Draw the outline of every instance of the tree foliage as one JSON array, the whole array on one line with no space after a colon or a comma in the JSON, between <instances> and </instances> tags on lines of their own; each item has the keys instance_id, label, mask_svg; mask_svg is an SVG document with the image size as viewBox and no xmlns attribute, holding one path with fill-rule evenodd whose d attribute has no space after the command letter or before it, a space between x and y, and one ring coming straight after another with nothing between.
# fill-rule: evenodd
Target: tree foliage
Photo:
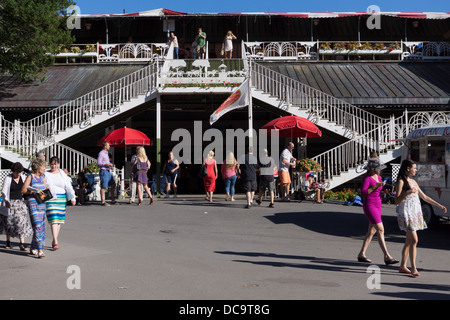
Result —
<instances>
[{"instance_id":1,"label":"tree foliage","mask_svg":"<svg viewBox=\"0 0 450 320\"><path fill-rule=\"evenodd\" d=\"M47 67L51 66L54 62L54 58L53 54L59 53L61 48L75 42L66 24L67 20L67 8L75 3L70 0L42 0L38 1L20 0L0 0L0 72L12 74L22 81L36 80L40 77Z\"/></svg>"}]
</instances>

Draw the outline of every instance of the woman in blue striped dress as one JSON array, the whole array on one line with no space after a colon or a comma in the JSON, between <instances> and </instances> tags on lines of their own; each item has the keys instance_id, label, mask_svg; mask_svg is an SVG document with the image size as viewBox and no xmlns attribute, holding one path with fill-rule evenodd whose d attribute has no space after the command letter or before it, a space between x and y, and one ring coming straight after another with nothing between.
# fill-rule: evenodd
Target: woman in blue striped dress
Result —
<instances>
[{"instance_id":1,"label":"woman in blue striped dress","mask_svg":"<svg viewBox=\"0 0 450 320\"><path fill-rule=\"evenodd\" d=\"M76 204L75 192L74 192L71 180L64 171L59 168L60 161L58 157L52 157L50 160L50 170L45 171L45 179L54 197L46 203L46 209L47 219L50 224L53 238L52 245L53 250L59 250L58 240L61 224L65 224L66 212L66 205L67 201L71 201L72 205Z\"/></svg>"},{"instance_id":2,"label":"woman in blue striped dress","mask_svg":"<svg viewBox=\"0 0 450 320\"><path fill-rule=\"evenodd\" d=\"M46 225L45 221L46 213L46 203L39 204L33 196L29 196L27 201L30 212L30 218L33 230L33 236L31 244L30 253L40 258L45 257L43 251L46 232ZM42 158L35 158L31 164L32 173L28 176L22 188L22 194L33 194L39 192L47 188L44 175L46 163ZM35 190L28 190L30 186Z\"/></svg>"}]
</instances>

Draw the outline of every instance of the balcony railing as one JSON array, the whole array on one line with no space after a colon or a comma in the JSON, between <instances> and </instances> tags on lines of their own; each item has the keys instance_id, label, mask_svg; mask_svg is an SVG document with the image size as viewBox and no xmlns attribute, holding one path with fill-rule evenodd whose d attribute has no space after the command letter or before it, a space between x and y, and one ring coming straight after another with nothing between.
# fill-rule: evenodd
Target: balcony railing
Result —
<instances>
[{"instance_id":1,"label":"balcony railing","mask_svg":"<svg viewBox=\"0 0 450 320\"><path fill-rule=\"evenodd\" d=\"M62 53L55 55L57 62L63 62L67 63L72 62L86 62L97 63L114 62L118 63L129 62L149 62L154 61L157 59L162 60L167 58L170 46L165 43L136 43L114 44L78 44L62 49Z\"/></svg>"},{"instance_id":2,"label":"balcony railing","mask_svg":"<svg viewBox=\"0 0 450 320\"><path fill-rule=\"evenodd\" d=\"M338 41L323 42L319 41L313 42L292 41L286 42L257 42L243 42L243 56L249 59L260 61L324 60L345 59L350 60L354 59L363 60L374 59L393 60L450 60L450 42L430 42L424 41L414 42L392 41L364 42L350 41L346 42Z\"/></svg>"},{"instance_id":3,"label":"balcony railing","mask_svg":"<svg viewBox=\"0 0 450 320\"><path fill-rule=\"evenodd\" d=\"M256 41L254 42L242 42L242 57L258 61L290 61L313 60L375 60L379 59L386 60L450 60L450 42L440 42L418 41L414 42L394 41L369 41L365 42L351 41L331 41L327 42L317 41ZM67 63L72 62L113 63L165 61L173 59L173 48L165 43L136 43L114 44L79 44L64 48L62 52L56 56L57 62Z\"/></svg>"}]
</instances>

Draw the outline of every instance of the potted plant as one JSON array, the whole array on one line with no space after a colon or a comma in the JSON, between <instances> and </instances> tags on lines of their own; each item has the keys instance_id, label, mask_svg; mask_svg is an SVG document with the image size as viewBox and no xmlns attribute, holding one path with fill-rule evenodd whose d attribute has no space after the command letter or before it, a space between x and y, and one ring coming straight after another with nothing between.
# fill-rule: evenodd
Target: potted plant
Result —
<instances>
[{"instance_id":1,"label":"potted plant","mask_svg":"<svg viewBox=\"0 0 450 320\"><path fill-rule=\"evenodd\" d=\"M78 53L82 53L81 52L80 48L76 46L72 46L71 48L70 46L70 51L73 53L80 54Z\"/></svg>"},{"instance_id":2,"label":"potted plant","mask_svg":"<svg viewBox=\"0 0 450 320\"><path fill-rule=\"evenodd\" d=\"M377 50L386 50L386 45L385 47L384 43L376 43L374 49Z\"/></svg>"},{"instance_id":3,"label":"potted plant","mask_svg":"<svg viewBox=\"0 0 450 320\"><path fill-rule=\"evenodd\" d=\"M360 50L372 50L372 45L370 43L366 42L360 46Z\"/></svg>"},{"instance_id":4,"label":"potted plant","mask_svg":"<svg viewBox=\"0 0 450 320\"><path fill-rule=\"evenodd\" d=\"M322 169L321 165L317 162L311 159L307 158L299 160L298 160L296 164L296 171L301 172L315 172L322 171Z\"/></svg>"},{"instance_id":5,"label":"potted plant","mask_svg":"<svg viewBox=\"0 0 450 320\"><path fill-rule=\"evenodd\" d=\"M347 49L346 44L345 42L338 42L334 44L333 49L337 51L342 51Z\"/></svg>"},{"instance_id":6,"label":"potted plant","mask_svg":"<svg viewBox=\"0 0 450 320\"><path fill-rule=\"evenodd\" d=\"M100 170L98 164L95 162L91 162L93 163L88 164L85 169L85 173L88 174L95 174L99 173Z\"/></svg>"},{"instance_id":7,"label":"potted plant","mask_svg":"<svg viewBox=\"0 0 450 320\"><path fill-rule=\"evenodd\" d=\"M326 43L321 43L320 46L320 50L324 50L327 51L331 50L331 44L328 42L324 42Z\"/></svg>"},{"instance_id":8,"label":"potted plant","mask_svg":"<svg viewBox=\"0 0 450 320\"><path fill-rule=\"evenodd\" d=\"M358 49L358 45L357 41L350 41L352 42L348 42L347 47L350 51L354 51Z\"/></svg>"},{"instance_id":9,"label":"potted plant","mask_svg":"<svg viewBox=\"0 0 450 320\"><path fill-rule=\"evenodd\" d=\"M92 53L96 52L95 45L91 44L90 45L86 45L86 53Z\"/></svg>"}]
</instances>

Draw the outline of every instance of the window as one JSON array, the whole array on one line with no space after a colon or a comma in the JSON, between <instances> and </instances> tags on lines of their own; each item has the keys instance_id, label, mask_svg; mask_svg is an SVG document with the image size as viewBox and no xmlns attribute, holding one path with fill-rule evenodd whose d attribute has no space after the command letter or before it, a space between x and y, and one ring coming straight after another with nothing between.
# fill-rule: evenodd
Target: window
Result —
<instances>
[{"instance_id":1,"label":"window","mask_svg":"<svg viewBox=\"0 0 450 320\"><path fill-rule=\"evenodd\" d=\"M410 146L410 150L411 160L415 162L419 162L420 160L420 146L419 141L411 141Z\"/></svg>"},{"instance_id":2,"label":"window","mask_svg":"<svg viewBox=\"0 0 450 320\"><path fill-rule=\"evenodd\" d=\"M445 144L446 146L445 140L428 140L427 157L427 162L434 163L445 163Z\"/></svg>"}]
</instances>

